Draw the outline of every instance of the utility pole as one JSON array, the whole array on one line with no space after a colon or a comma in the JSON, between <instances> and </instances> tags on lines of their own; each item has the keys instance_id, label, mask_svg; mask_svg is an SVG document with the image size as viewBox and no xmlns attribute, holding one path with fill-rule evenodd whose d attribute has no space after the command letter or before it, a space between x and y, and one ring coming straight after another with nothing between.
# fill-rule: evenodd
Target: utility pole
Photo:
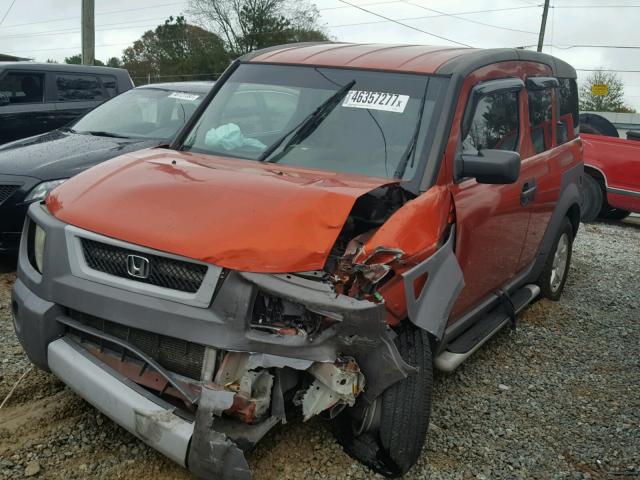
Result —
<instances>
[{"instance_id":1,"label":"utility pole","mask_svg":"<svg viewBox=\"0 0 640 480\"><path fill-rule=\"evenodd\" d=\"M537 49L538 52L542 52L545 32L546 25L549 6L550 0L545 0L542 18L540 29L538 42Z\"/></svg>"},{"instance_id":2,"label":"utility pole","mask_svg":"<svg viewBox=\"0 0 640 480\"><path fill-rule=\"evenodd\" d=\"M82 29L82 49L81 56L83 65L93 65L95 58L95 25L94 4L94 0L81 0L82 4Z\"/></svg>"}]
</instances>

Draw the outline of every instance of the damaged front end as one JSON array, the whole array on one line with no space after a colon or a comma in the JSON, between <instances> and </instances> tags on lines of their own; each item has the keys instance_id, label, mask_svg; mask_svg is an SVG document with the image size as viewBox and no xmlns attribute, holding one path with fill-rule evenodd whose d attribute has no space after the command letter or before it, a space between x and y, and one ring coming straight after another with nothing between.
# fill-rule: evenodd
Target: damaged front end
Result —
<instances>
[{"instance_id":1,"label":"damaged front end","mask_svg":"<svg viewBox=\"0 0 640 480\"><path fill-rule=\"evenodd\" d=\"M64 330L60 333L92 356L104 369L110 369L167 406L166 415L183 419L192 429L182 463L202 478L247 479L251 476L245 454L276 425L298 419L305 421L319 414L333 419L346 410L360 419L359 431L375 428L376 402L386 389L417 371L403 360L395 344L395 327L408 316L404 273L416 267L438 249L450 221L451 209L448 191L435 187L418 198L394 184L378 188L358 198L321 270L293 273L253 273L215 267L217 278L209 284L211 301L207 308L166 303L164 309L141 294L135 302L113 289L113 298L107 299L104 292L61 295L55 301L56 321ZM172 423L163 414L138 412L129 430L152 445ZM87 232L62 227L49 219L48 241L80 246ZM412 291L419 292L426 279L412 281ZM89 299L108 303L111 308L96 307ZM93 241L109 243L110 239L92 234ZM61 377L73 385L73 376ZM99 311L100 317L82 312ZM136 247L127 245L127 253Z\"/></svg>"}]
</instances>

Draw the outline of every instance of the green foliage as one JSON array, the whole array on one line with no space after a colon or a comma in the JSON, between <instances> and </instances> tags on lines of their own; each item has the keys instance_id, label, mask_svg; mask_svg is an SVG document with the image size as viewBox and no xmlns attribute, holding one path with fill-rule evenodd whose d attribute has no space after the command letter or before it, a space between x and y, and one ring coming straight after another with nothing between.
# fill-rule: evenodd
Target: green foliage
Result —
<instances>
[{"instance_id":1,"label":"green foliage","mask_svg":"<svg viewBox=\"0 0 640 480\"><path fill-rule=\"evenodd\" d=\"M215 34L193 25L188 24L183 16L179 16L175 18L171 17L155 29L146 32L132 46L125 49L123 53L121 66L127 69L136 83L144 83L147 78L156 79L162 77L162 81L171 81L201 79L208 78L193 76L205 73L222 72L229 63L229 56L225 50L223 41Z\"/></svg>"},{"instance_id":2,"label":"green foliage","mask_svg":"<svg viewBox=\"0 0 640 480\"><path fill-rule=\"evenodd\" d=\"M200 23L220 35L225 41L225 46L232 56L237 56L258 49L274 45L305 41L325 41L330 40L318 24L319 14L317 8L306 0L295 1L289 0L190 0L190 13L196 17Z\"/></svg>"},{"instance_id":3,"label":"green foliage","mask_svg":"<svg viewBox=\"0 0 640 480\"><path fill-rule=\"evenodd\" d=\"M80 53L79 53L66 58L65 56L64 63L68 64L81 65L82 63L82 57ZM105 66L105 64L101 61L95 58L94 65L99 66Z\"/></svg>"},{"instance_id":4,"label":"green foliage","mask_svg":"<svg viewBox=\"0 0 640 480\"><path fill-rule=\"evenodd\" d=\"M635 110L624 104L624 84L618 75L613 72L595 71L589 75L586 80L581 86L579 95L580 101L580 111L617 112L635 113ZM592 85L603 85L608 85L609 91L608 95L604 96L596 96L592 94L591 89Z\"/></svg>"}]
</instances>

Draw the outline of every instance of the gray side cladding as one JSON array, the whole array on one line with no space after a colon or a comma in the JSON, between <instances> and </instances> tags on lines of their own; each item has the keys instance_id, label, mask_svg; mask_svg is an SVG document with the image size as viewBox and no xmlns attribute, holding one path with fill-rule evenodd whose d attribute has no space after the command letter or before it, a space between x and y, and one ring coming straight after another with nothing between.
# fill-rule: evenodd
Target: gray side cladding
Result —
<instances>
[{"instance_id":1,"label":"gray side cladding","mask_svg":"<svg viewBox=\"0 0 640 480\"><path fill-rule=\"evenodd\" d=\"M510 61L527 61L545 64L551 67L554 75L561 78L576 78L576 71L571 65L557 58L547 54L521 49L503 49L492 49L472 50L453 59L446 62L438 68L436 73L446 75L458 74L465 77L475 70L494 63Z\"/></svg>"}]
</instances>

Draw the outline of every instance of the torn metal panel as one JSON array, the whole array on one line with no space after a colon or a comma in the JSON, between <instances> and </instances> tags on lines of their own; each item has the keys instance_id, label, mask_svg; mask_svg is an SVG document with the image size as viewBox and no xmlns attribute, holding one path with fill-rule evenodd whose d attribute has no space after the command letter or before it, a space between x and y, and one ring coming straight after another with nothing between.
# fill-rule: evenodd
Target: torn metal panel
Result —
<instances>
[{"instance_id":1,"label":"torn metal panel","mask_svg":"<svg viewBox=\"0 0 640 480\"><path fill-rule=\"evenodd\" d=\"M249 466L242 450L223 433L215 430L215 417L228 406L229 398L223 392L205 387L202 391L193 434L189 451L188 464L191 471L201 478L215 478L223 480L251 480L251 474Z\"/></svg>"},{"instance_id":2,"label":"torn metal panel","mask_svg":"<svg viewBox=\"0 0 640 480\"><path fill-rule=\"evenodd\" d=\"M323 363L316 363L308 370L315 378L314 382L304 391L299 392L294 402L302 407L304 421L322 412L340 405L345 406L353 406L357 397L365 386L365 380L356 362L352 359L338 359L334 364Z\"/></svg>"},{"instance_id":3,"label":"torn metal panel","mask_svg":"<svg viewBox=\"0 0 640 480\"><path fill-rule=\"evenodd\" d=\"M314 312L325 312L331 315L332 325L312 337L276 335L255 331L246 332L247 337L253 341L265 344L276 344L288 347L282 351L292 352L288 356L309 359L309 353L315 349L323 350L327 348L330 353L324 358L316 358L316 361L324 361L333 362L339 353L354 355L370 350L380 344L380 337L385 334L387 327L385 320L384 305L354 298L336 293L328 282L313 280L291 274L269 275L249 273L240 273L242 277L256 285L260 291L297 303ZM301 347L295 351L293 347Z\"/></svg>"},{"instance_id":4,"label":"torn metal panel","mask_svg":"<svg viewBox=\"0 0 640 480\"><path fill-rule=\"evenodd\" d=\"M400 249L403 253L402 261L407 262L414 257L422 258L434 251L443 234L443 230L449 224L447 220L452 206L450 193L446 187L438 185L433 187L420 196L407 202L370 236L354 259L355 263L364 263L364 259L370 258L381 247L388 249Z\"/></svg>"},{"instance_id":5,"label":"torn metal panel","mask_svg":"<svg viewBox=\"0 0 640 480\"><path fill-rule=\"evenodd\" d=\"M397 382L406 378L410 375L417 372L417 369L404 361L397 348L393 340L393 336L390 334L384 338L383 344L376 349L363 356L358 359L359 366L364 374L367 384L361 396L366 402L370 403L374 402L377 397L389 387Z\"/></svg>"},{"instance_id":6,"label":"torn metal panel","mask_svg":"<svg viewBox=\"0 0 640 480\"><path fill-rule=\"evenodd\" d=\"M411 322L435 336L438 340L442 338L450 313L454 303L464 286L464 279L462 271L453 250L455 239L455 228L452 228L445 244L426 260L402 274L404 282L408 315ZM427 281L420 292L415 291L414 284L427 273Z\"/></svg>"},{"instance_id":7,"label":"torn metal panel","mask_svg":"<svg viewBox=\"0 0 640 480\"><path fill-rule=\"evenodd\" d=\"M286 357L275 355L259 353L255 353L250 355L248 360L247 369L252 370L258 368L280 368L289 367L298 370L307 370L313 363L312 361L308 360Z\"/></svg>"}]
</instances>

